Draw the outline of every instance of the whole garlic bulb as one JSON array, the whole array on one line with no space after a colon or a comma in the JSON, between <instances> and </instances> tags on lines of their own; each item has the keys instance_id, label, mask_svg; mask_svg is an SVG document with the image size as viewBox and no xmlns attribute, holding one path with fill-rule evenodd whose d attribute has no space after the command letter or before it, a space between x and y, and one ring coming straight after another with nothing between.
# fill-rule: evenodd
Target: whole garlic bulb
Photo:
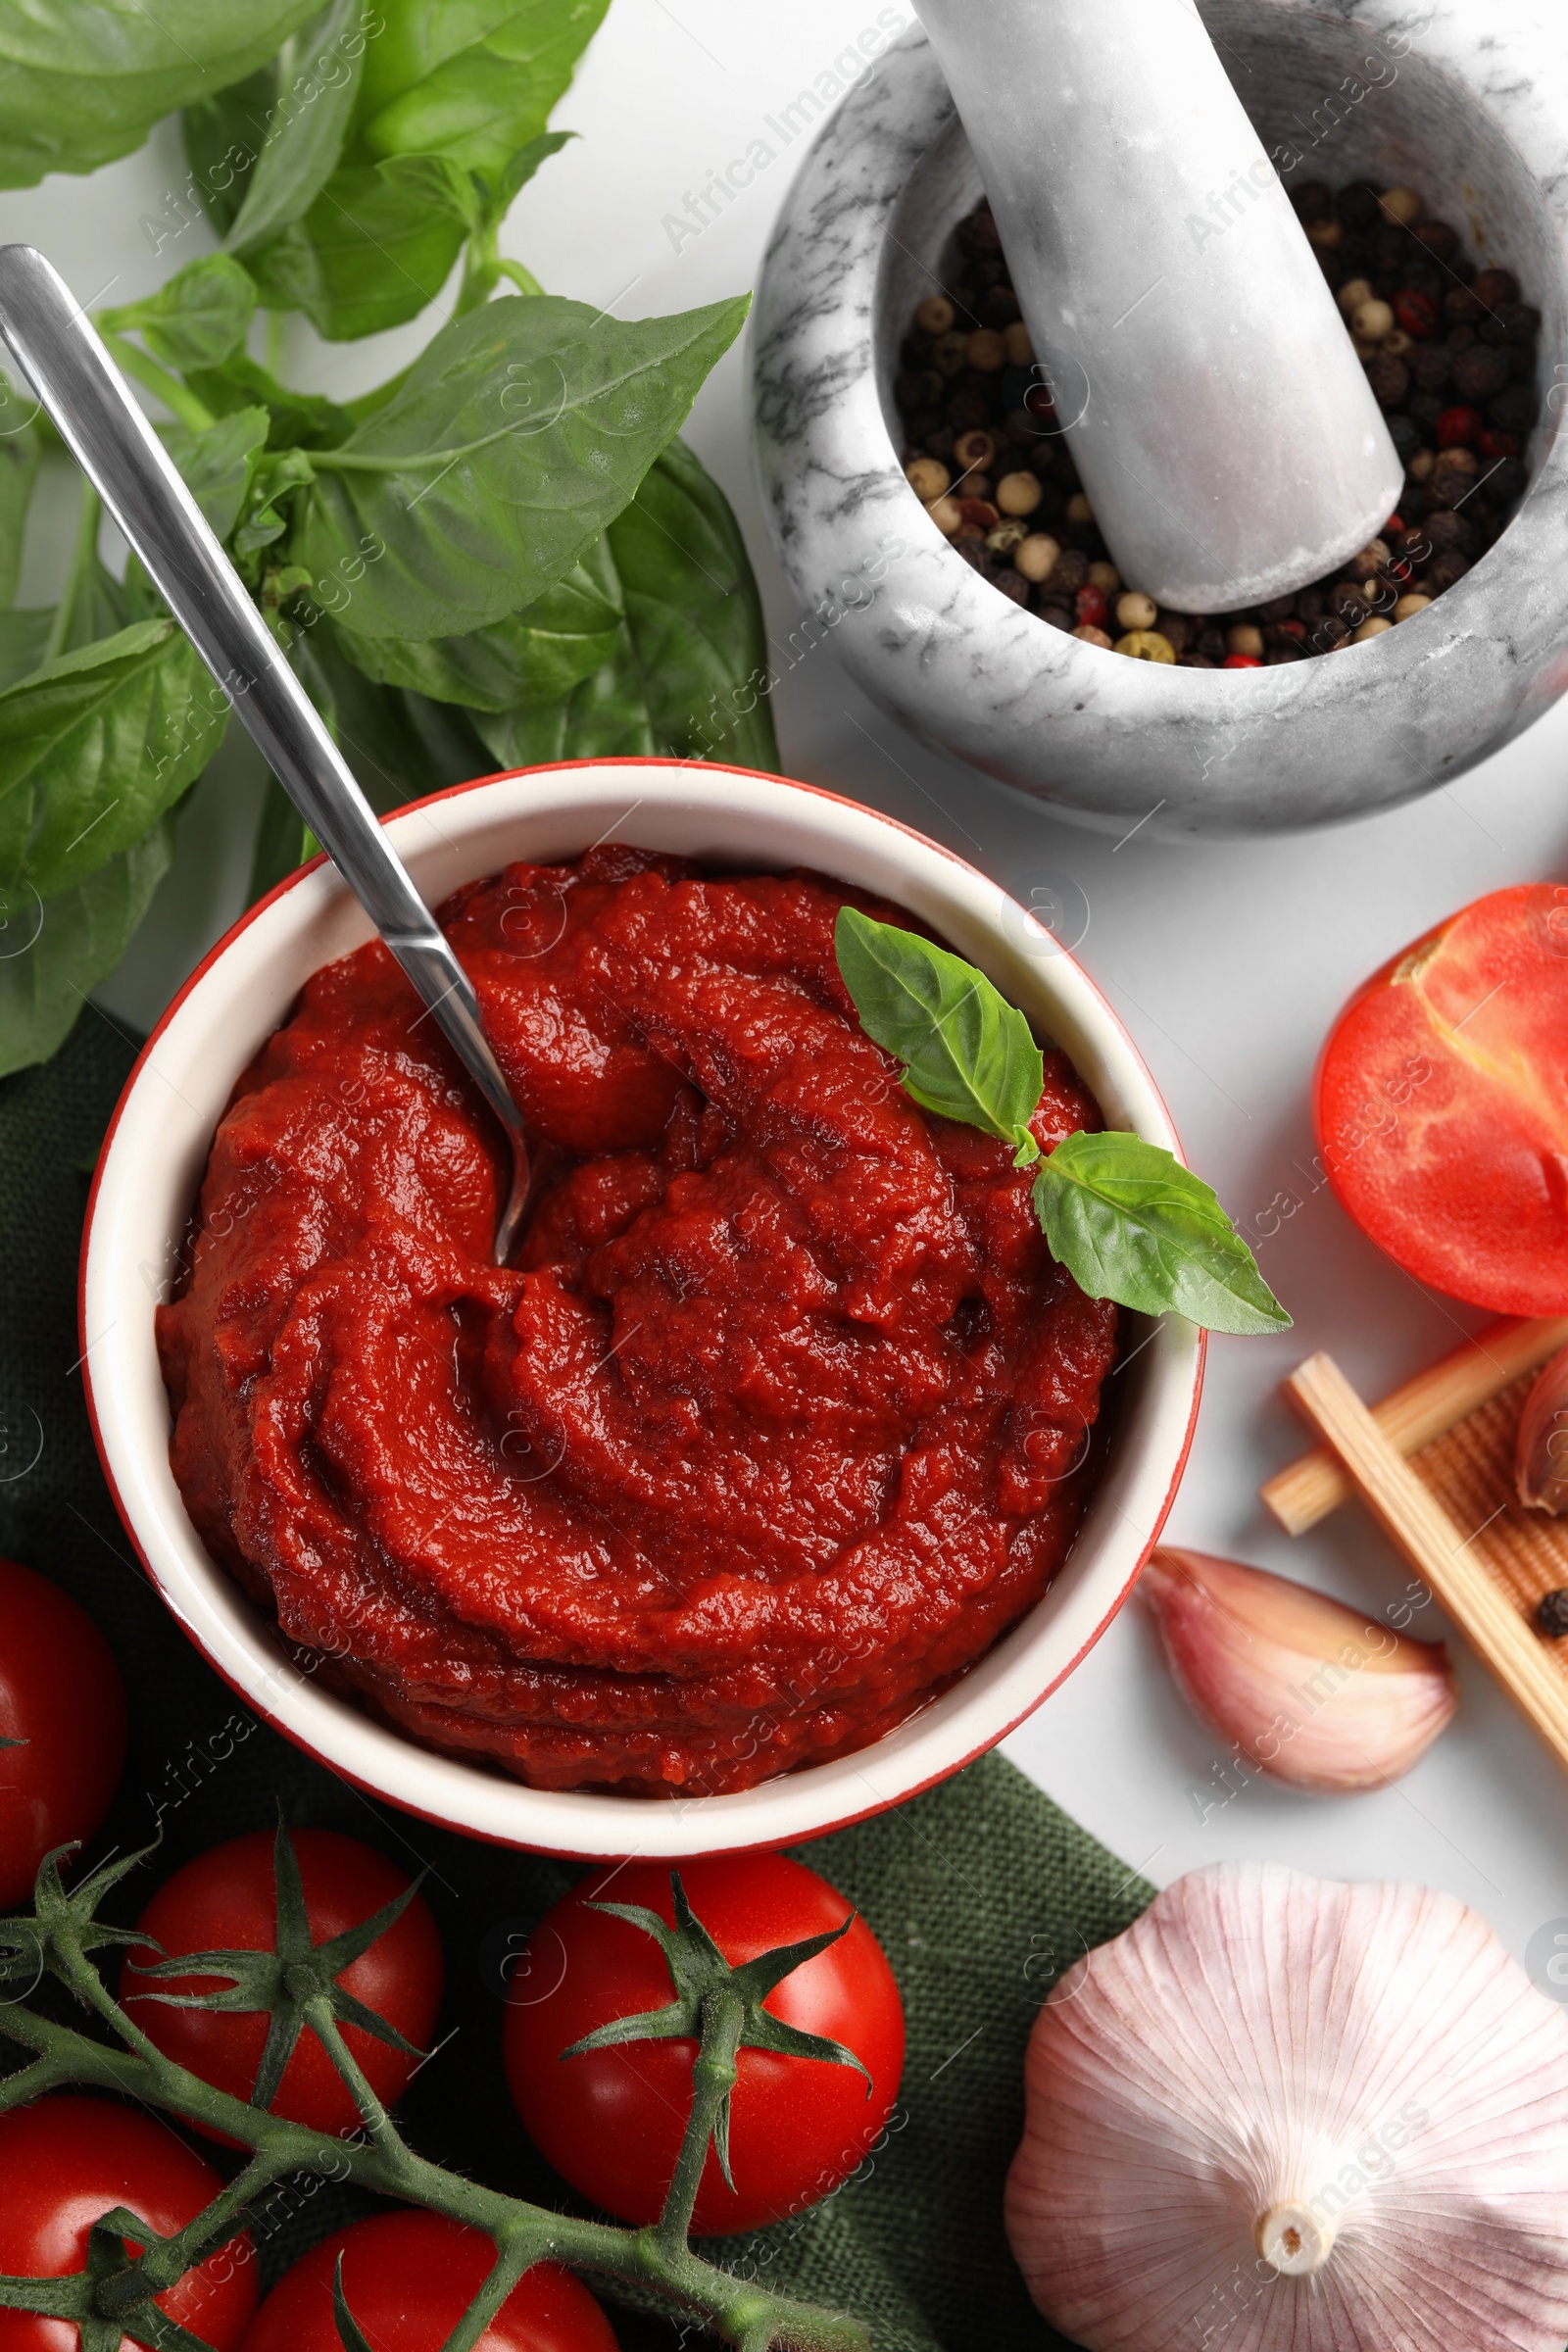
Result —
<instances>
[{"instance_id":1,"label":"whole garlic bulb","mask_svg":"<svg viewBox=\"0 0 1568 2352\"><path fill-rule=\"evenodd\" d=\"M1027 2121L1006 2185L1006 2226L1014 2254L1040 2311L1086 2352L1560 2352L1568 2331L1568 2013L1539 1992L1478 1915L1449 1895L1409 1885L1335 1885L1275 1865L1221 1864L1180 1879L1120 1937L1083 1957L1055 1986L1035 2024L1026 2060Z\"/></svg>"},{"instance_id":2,"label":"whole garlic bulb","mask_svg":"<svg viewBox=\"0 0 1568 2352\"><path fill-rule=\"evenodd\" d=\"M1193 1710L1260 1771L1295 1786L1324 1793L1349 1793L1382 1786L1410 1769L1449 1721L1457 1703L1457 1687L1443 1644L1416 1642L1330 1597L1252 1566L1162 1545L1147 1564L1140 1590L1155 1616L1172 1673Z\"/></svg>"},{"instance_id":3,"label":"whole garlic bulb","mask_svg":"<svg viewBox=\"0 0 1568 2352\"><path fill-rule=\"evenodd\" d=\"M1515 1461L1516 1485L1521 1503L1554 1515L1568 1514L1568 1348L1564 1348L1544 1365L1526 1401L1517 1436Z\"/></svg>"}]
</instances>

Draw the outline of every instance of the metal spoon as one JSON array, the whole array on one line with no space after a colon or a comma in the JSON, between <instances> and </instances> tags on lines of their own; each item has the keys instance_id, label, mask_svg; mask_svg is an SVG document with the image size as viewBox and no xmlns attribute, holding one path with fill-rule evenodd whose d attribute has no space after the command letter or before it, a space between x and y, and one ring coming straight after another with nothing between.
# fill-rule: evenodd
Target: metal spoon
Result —
<instances>
[{"instance_id":1,"label":"metal spoon","mask_svg":"<svg viewBox=\"0 0 1568 2352\"><path fill-rule=\"evenodd\" d=\"M504 1264L517 1236L529 1187L529 1159L522 1118L481 1026L475 991L208 523L78 303L47 259L33 247L0 246L0 335L25 371L41 404L304 820L325 849L508 1132L513 1153L513 1182L494 1242L494 1261Z\"/></svg>"}]
</instances>

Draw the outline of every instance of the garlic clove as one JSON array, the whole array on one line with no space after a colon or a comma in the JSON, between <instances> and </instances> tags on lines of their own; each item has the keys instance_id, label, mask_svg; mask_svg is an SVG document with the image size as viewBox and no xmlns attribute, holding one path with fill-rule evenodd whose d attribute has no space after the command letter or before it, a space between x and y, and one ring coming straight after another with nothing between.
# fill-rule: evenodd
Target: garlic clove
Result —
<instances>
[{"instance_id":1,"label":"garlic clove","mask_svg":"<svg viewBox=\"0 0 1568 2352\"><path fill-rule=\"evenodd\" d=\"M1292 1786L1324 1793L1348 1793L1377 1788L1408 1771L1449 1722L1457 1702L1457 1687L1443 1644L1416 1642L1330 1597L1259 1569L1196 1551L1161 1545L1152 1556L1140 1588L1155 1617L1174 1679L1195 1713L1258 1770Z\"/></svg>"},{"instance_id":2,"label":"garlic clove","mask_svg":"<svg viewBox=\"0 0 1568 2352\"><path fill-rule=\"evenodd\" d=\"M1539 1991L1484 1921L1451 1895L1410 1885L1327 1883L1271 1863L1202 1868L1174 1883L1126 1933L1076 1962L1038 2014L1025 2062L1027 2122L1006 2184L1005 2221L1012 2249L1038 2309L1073 2343L1094 2352L1559 2352L1568 2333L1568 2011Z\"/></svg>"},{"instance_id":3,"label":"garlic clove","mask_svg":"<svg viewBox=\"0 0 1568 2352\"><path fill-rule=\"evenodd\" d=\"M1555 1515L1568 1513L1568 1350L1567 1347L1549 1360L1540 1374L1525 1405L1516 1441L1515 1471L1517 1491L1522 1504Z\"/></svg>"}]
</instances>

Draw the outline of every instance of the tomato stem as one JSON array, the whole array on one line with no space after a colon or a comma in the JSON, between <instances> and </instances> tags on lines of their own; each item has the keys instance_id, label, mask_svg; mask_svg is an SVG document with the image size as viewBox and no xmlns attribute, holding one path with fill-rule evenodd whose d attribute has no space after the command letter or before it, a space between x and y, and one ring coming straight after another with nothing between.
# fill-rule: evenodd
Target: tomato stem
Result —
<instances>
[{"instance_id":1,"label":"tomato stem","mask_svg":"<svg viewBox=\"0 0 1568 2352\"><path fill-rule=\"evenodd\" d=\"M25 1989L0 2005L0 2036L33 2055L0 2085L0 2113L65 2083L111 2091L222 2133L251 2152L245 2167L196 2218L169 2237L147 2235L138 2258L103 2274L101 2237L92 2268L61 2278L0 2277L0 2306L75 2321L84 2345L118 2338L118 2323L142 2306L148 2340L207 2352L199 2337L151 2313L148 2302L238 2234L258 2194L292 2174L341 2180L480 2230L496 2247L496 2262L442 2352L470 2352L519 2278L541 2259L653 2290L744 2352L868 2352L868 2330L854 2319L737 2281L692 2250L686 2238L710 2141L723 2161L738 2048L758 2035L794 2034L760 2010L764 1984L843 1930L707 1984L701 2000L692 2105L664 2210L653 2228L627 2229L546 2210L441 2168L408 2146L346 2042L330 1987L284 1989L353 2093L364 2122L351 2135L330 2138L210 2084L158 2050L109 1992L92 1954L103 1945L147 1945L145 1935L106 1926L94 1916L97 1899L143 1856L117 1860L67 1892L55 1854L40 1868L33 1915L0 1920L0 1987ZM43 1974L66 1985L119 2040L120 2048L25 2005ZM836 2054L836 2044L811 2043L812 2054Z\"/></svg>"},{"instance_id":2,"label":"tomato stem","mask_svg":"<svg viewBox=\"0 0 1568 2352\"><path fill-rule=\"evenodd\" d=\"M722 1987L707 1992L701 2004L701 2039L693 2067L693 2098L683 2138L663 2209L655 2230L660 2248L667 2253L684 2249L689 2235L692 2215L710 2144L719 2133L721 2163L727 2171L723 2150L725 2111L737 2078L737 2052L746 2020L746 2002L739 1992Z\"/></svg>"}]
</instances>

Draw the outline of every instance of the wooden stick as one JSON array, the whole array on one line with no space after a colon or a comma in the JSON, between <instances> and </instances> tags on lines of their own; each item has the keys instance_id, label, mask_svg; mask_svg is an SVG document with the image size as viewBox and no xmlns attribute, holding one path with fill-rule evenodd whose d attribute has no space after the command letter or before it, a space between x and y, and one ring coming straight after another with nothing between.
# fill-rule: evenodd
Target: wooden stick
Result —
<instances>
[{"instance_id":1,"label":"wooden stick","mask_svg":"<svg viewBox=\"0 0 1568 2352\"><path fill-rule=\"evenodd\" d=\"M1477 1337L1391 1394L1371 1411L1381 1432L1401 1455L1415 1452L1568 1344L1567 1317L1531 1319L1507 1318L1487 1327ZM1349 1496L1353 1489L1336 1455L1321 1446L1299 1458L1261 1487L1261 1496L1290 1535L1302 1534Z\"/></svg>"},{"instance_id":2,"label":"wooden stick","mask_svg":"<svg viewBox=\"0 0 1568 2352\"><path fill-rule=\"evenodd\" d=\"M1305 1415L1341 1458L1355 1487L1384 1529L1430 1585L1440 1603L1560 1761L1568 1768L1568 1684L1515 1606L1511 1605L1471 1549L1482 1530L1461 1531L1396 1451L1332 1358L1321 1352L1300 1365L1286 1385Z\"/></svg>"}]
</instances>

